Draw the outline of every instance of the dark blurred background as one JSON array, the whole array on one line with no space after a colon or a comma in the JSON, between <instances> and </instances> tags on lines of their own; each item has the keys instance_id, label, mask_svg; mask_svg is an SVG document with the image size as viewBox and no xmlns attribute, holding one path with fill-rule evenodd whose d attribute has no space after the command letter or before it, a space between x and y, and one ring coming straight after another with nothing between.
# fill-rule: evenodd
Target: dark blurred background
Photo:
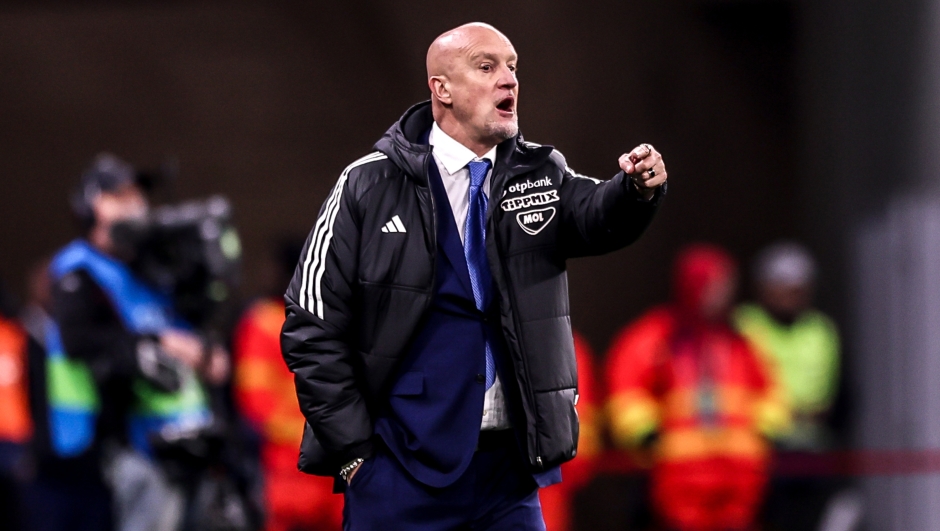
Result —
<instances>
[{"instance_id":1,"label":"dark blurred background","mask_svg":"<svg viewBox=\"0 0 940 531\"><path fill-rule=\"evenodd\" d=\"M0 122L0 148L8 190L0 199L0 238L7 257L0 265L0 275L9 282L23 277L28 263L72 237L66 192L93 153L106 148L139 165L157 167L168 155L179 159L180 175L171 192L179 198L222 192L232 199L246 251L244 292L257 289L259 251L273 234L308 231L326 194L345 165L365 153L410 104L428 98L423 60L428 45L441 31L472 19L492 22L511 38L521 57L521 126L527 139L558 147L578 172L606 178L617 172L616 157L642 142L652 143L665 154L673 184L668 206L639 246L607 257L573 262L571 276L575 323L599 349L625 320L667 295L667 266L678 244L704 238L727 245L745 259L771 238L803 236L806 211L800 189L819 177L801 156L799 118L798 8L787 2L710 3L544 2L449 4L437 2L203 2L64 3L32 1L0 10Z\"/></svg>"},{"instance_id":2,"label":"dark blurred background","mask_svg":"<svg viewBox=\"0 0 940 531\"><path fill-rule=\"evenodd\" d=\"M671 178L668 202L642 241L627 250L569 264L573 323L601 353L619 327L668 295L670 261L681 244L705 239L726 246L746 265L759 248L782 237L805 241L820 259L819 306L836 318L845 334L848 391L854 398L849 432L858 447L931 449L940 446L937 340L931 333L940 314L935 273L940 273L936 192L940 23L935 2L897 0L737 0L445 2L343 1L68 2L36 0L0 3L0 169L5 186L0 198L0 278L21 296L28 266L76 236L66 195L94 153L107 149L140 166L155 167L172 157L179 161L180 175L160 197L172 200L222 193L232 200L245 251L242 295L257 293L265 243L283 233L305 234L343 167L365 153L407 106L427 98L424 65L426 47L440 32L473 19L492 23L512 40L520 56L521 126L526 139L558 147L578 172L604 178L615 174L618 155L645 141L663 153ZM904 485L874 478L864 491L874 498L898 494L873 520L873 529L937 529L940 523L940 482L928 473Z\"/></svg>"}]
</instances>

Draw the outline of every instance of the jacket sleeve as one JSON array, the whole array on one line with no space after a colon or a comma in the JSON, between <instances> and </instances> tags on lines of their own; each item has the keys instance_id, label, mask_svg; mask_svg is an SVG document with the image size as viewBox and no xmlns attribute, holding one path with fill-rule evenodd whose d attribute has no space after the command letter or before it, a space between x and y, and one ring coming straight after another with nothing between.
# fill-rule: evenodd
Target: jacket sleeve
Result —
<instances>
[{"instance_id":1,"label":"jacket sleeve","mask_svg":"<svg viewBox=\"0 0 940 531\"><path fill-rule=\"evenodd\" d=\"M131 331L124 325L106 294L86 271L80 269L70 273L55 281L52 286L53 316L59 328L64 349L68 356L86 362L98 386L111 381L129 381L135 373L136 366L135 353L140 336Z\"/></svg>"},{"instance_id":2,"label":"jacket sleeve","mask_svg":"<svg viewBox=\"0 0 940 531\"><path fill-rule=\"evenodd\" d=\"M288 367L293 373L300 408L318 442L335 470L356 457L369 457L372 453L372 421L359 385L361 369L355 360L354 325L354 299L356 293L360 231L354 195L344 172L320 210L318 218L305 244L292 280L285 295L286 318L281 335L281 350Z\"/></svg>"},{"instance_id":3,"label":"jacket sleeve","mask_svg":"<svg viewBox=\"0 0 940 531\"><path fill-rule=\"evenodd\" d=\"M562 170L562 184L560 190L560 212L563 225L561 242L566 257L574 257L603 254L626 246L636 241L650 224L666 193L665 185L656 190L654 197L649 202L642 198L622 170L609 181L603 181L578 174L568 167L564 158L557 150L550 157Z\"/></svg>"}]
</instances>

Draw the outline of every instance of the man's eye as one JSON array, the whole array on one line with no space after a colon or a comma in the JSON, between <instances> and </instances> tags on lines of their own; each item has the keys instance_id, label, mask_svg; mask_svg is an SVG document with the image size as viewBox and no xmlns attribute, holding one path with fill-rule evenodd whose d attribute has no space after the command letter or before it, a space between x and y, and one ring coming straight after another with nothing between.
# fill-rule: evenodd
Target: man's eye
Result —
<instances>
[{"instance_id":1,"label":"man's eye","mask_svg":"<svg viewBox=\"0 0 940 531\"><path fill-rule=\"evenodd\" d=\"M489 72L491 69L492 71L492 66L488 64L483 64L482 66L481 64L481 69L486 72Z\"/></svg>"},{"instance_id":2,"label":"man's eye","mask_svg":"<svg viewBox=\"0 0 940 531\"><path fill-rule=\"evenodd\" d=\"M517 67L514 65L509 65L508 67L510 71L514 73L517 71Z\"/></svg>"}]
</instances>

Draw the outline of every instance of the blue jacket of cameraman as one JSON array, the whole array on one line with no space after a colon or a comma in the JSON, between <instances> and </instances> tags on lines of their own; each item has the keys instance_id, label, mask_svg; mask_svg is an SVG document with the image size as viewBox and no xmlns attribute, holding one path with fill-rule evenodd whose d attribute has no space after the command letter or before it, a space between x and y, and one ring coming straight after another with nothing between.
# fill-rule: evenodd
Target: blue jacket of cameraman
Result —
<instances>
[{"instance_id":1,"label":"blue jacket of cameraman","mask_svg":"<svg viewBox=\"0 0 940 531\"><path fill-rule=\"evenodd\" d=\"M207 424L211 417L205 394L193 371L177 366L180 377L179 388L174 391L164 391L140 376L140 365L156 362L156 335L169 328L188 328L187 324L175 315L169 298L138 279L127 265L101 252L80 238L66 246L51 260L50 273L53 284L54 321L48 324L46 332L49 420L53 450L61 457L73 457L90 450L96 440L112 437L129 443L139 451L150 453L148 435L171 425L180 429L193 428Z\"/></svg>"}]
</instances>

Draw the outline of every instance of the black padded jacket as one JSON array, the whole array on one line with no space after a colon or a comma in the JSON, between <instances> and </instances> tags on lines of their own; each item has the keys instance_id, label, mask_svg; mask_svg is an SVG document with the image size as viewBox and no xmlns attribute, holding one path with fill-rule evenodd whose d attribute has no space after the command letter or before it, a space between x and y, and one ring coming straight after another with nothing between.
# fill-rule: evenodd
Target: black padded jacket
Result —
<instances>
[{"instance_id":1,"label":"black padded jacket","mask_svg":"<svg viewBox=\"0 0 940 531\"><path fill-rule=\"evenodd\" d=\"M346 462L373 454L373 415L386 398L400 362L432 301L437 251L434 203L426 175L432 148L419 140L433 125L430 104L426 101L409 109L374 146L375 151L346 167L321 209L285 296L287 317L280 337L283 355L294 376L300 407L307 420L298 468L309 473L335 476ZM551 147L526 142L519 136L500 143L491 179L486 248L497 291L501 323L525 422L514 422L532 472L540 472L568 460L576 455L578 435L576 362L570 323L566 259L610 252L634 242L648 226L666 191L661 187L651 201L644 201L622 171L607 182L584 177L568 168L562 155Z\"/></svg>"}]
</instances>

